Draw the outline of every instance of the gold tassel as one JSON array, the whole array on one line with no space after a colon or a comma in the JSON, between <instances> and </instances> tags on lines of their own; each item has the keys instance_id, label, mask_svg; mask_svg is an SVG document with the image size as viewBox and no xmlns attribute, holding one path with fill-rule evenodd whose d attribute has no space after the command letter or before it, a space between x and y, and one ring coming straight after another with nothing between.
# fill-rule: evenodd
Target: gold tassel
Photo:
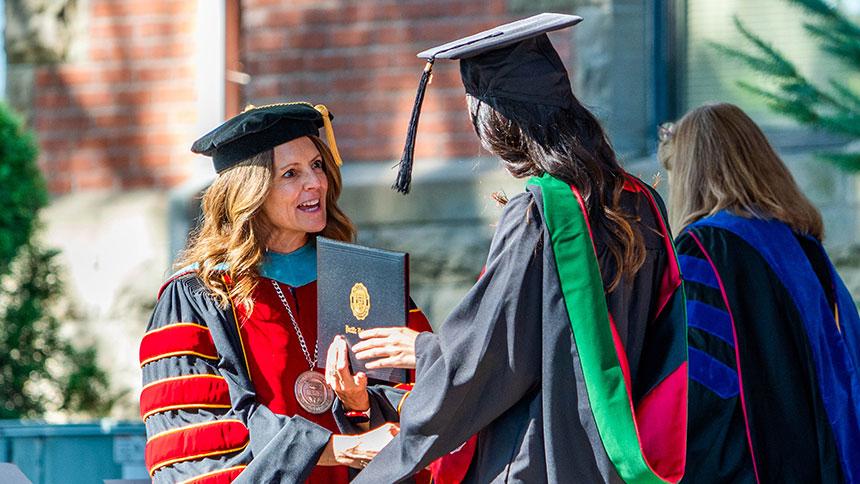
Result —
<instances>
[{"instance_id":1,"label":"gold tassel","mask_svg":"<svg viewBox=\"0 0 860 484\"><path fill-rule=\"evenodd\" d=\"M337 166L342 166L342 161L336 143L332 125L327 107L321 104L319 104L313 107L322 115L328 146L331 151Z\"/></svg>"}]
</instances>

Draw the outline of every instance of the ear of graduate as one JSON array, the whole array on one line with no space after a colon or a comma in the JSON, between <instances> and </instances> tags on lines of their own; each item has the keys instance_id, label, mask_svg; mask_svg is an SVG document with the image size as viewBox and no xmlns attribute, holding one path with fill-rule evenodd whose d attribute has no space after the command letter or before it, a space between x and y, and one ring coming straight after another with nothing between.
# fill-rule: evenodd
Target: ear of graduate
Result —
<instances>
[{"instance_id":1,"label":"ear of graduate","mask_svg":"<svg viewBox=\"0 0 860 484\"><path fill-rule=\"evenodd\" d=\"M544 13L497 27L423 51L417 56L427 60L418 88L396 181L392 188L404 194L410 192L416 136L421 111L432 69L436 59L460 60L460 70L466 93L494 107L502 114L517 120L524 126L540 123L547 110L564 109L571 105L573 97L567 72L549 40L547 33L575 25L582 21L580 16L550 13Z\"/></svg>"}]
</instances>

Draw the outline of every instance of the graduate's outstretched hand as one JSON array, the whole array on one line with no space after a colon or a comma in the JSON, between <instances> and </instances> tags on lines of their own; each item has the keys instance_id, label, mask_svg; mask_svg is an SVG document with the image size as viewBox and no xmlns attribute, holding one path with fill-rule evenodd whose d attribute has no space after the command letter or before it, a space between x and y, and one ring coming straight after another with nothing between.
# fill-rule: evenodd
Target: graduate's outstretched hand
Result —
<instances>
[{"instance_id":1,"label":"graduate's outstretched hand","mask_svg":"<svg viewBox=\"0 0 860 484\"><path fill-rule=\"evenodd\" d=\"M416 365L415 348L415 342L419 333L406 327L398 327L394 328L378 328L362 331L358 336L362 341L352 346L358 360L373 360L366 363L366 369L391 368L397 368L414 369Z\"/></svg>"},{"instance_id":2,"label":"graduate's outstretched hand","mask_svg":"<svg viewBox=\"0 0 860 484\"><path fill-rule=\"evenodd\" d=\"M358 411L364 411L370 409L370 403L367 391L367 375L362 372L352 375L349 366L348 349L346 341L342 336L336 336L329 348L327 358L325 376L327 384L332 388L347 410Z\"/></svg>"}]
</instances>

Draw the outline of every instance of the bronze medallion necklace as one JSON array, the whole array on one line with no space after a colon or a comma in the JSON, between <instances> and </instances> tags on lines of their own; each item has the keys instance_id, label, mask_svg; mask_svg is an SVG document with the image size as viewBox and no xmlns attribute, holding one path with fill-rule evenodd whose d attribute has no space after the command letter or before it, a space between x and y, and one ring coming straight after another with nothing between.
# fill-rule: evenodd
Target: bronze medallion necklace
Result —
<instances>
[{"instance_id":1,"label":"bronze medallion necklace","mask_svg":"<svg viewBox=\"0 0 860 484\"><path fill-rule=\"evenodd\" d=\"M301 407L312 414L322 414L330 408L334 400L334 391L326 384L324 376L314 370L318 357L318 344L315 344L313 360L311 358L305 340L289 305L276 280L271 280L273 286L289 316L305 358L309 366L309 370L302 372L296 379L294 386L295 397Z\"/></svg>"}]
</instances>

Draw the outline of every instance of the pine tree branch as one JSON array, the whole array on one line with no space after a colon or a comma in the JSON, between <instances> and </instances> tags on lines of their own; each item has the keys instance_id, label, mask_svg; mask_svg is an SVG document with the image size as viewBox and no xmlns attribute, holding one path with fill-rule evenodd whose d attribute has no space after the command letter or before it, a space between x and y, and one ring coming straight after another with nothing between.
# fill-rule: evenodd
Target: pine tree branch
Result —
<instances>
[{"instance_id":1,"label":"pine tree branch","mask_svg":"<svg viewBox=\"0 0 860 484\"><path fill-rule=\"evenodd\" d=\"M860 36L860 27L842 13L839 10L823 0L787 0L791 3L797 5L823 22L835 31L840 33L848 37L855 37Z\"/></svg>"},{"instance_id":2,"label":"pine tree branch","mask_svg":"<svg viewBox=\"0 0 860 484\"><path fill-rule=\"evenodd\" d=\"M848 172L856 172L860 171L860 153L824 152L826 153L818 153L817 156L822 159L831 163L841 169Z\"/></svg>"},{"instance_id":3,"label":"pine tree branch","mask_svg":"<svg viewBox=\"0 0 860 484\"><path fill-rule=\"evenodd\" d=\"M826 105L832 108L838 109L841 105L838 100L820 89L802 76L786 81L780 85L780 89L786 94L792 96L797 102L801 102L812 106L816 106L822 111Z\"/></svg>"},{"instance_id":4,"label":"pine tree branch","mask_svg":"<svg viewBox=\"0 0 860 484\"><path fill-rule=\"evenodd\" d=\"M799 77L798 71L792 63L786 59L768 43L761 38L750 31L741 21L737 16L733 16L733 20L736 27L743 37L753 44L763 55L764 65L770 66L769 72L778 77Z\"/></svg>"},{"instance_id":5,"label":"pine tree branch","mask_svg":"<svg viewBox=\"0 0 860 484\"><path fill-rule=\"evenodd\" d=\"M860 114L856 113L853 113L837 115L828 115L820 117L820 125L829 131L849 135L853 137L860 137Z\"/></svg>"},{"instance_id":6,"label":"pine tree branch","mask_svg":"<svg viewBox=\"0 0 860 484\"><path fill-rule=\"evenodd\" d=\"M758 57L738 49L726 46L726 45L714 42L709 42L710 46L722 54L740 61L746 64L750 67L754 69L770 76L779 78L784 76L782 72L766 58Z\"/></svg>"},{"instance_id":7,"label":"pine tree branch","mask_svg":"<svg viewBox=\"0 0 860 484\"><path fill-rule=\"evenodd\" d=\"M843 103L843 110L848 112L853 111L860 111L860 95L852 90L844 84L836 80L830 79L829 84L842 101Z\"/></svg>"},{"instance_id":8,"label":"pine tree branch","mask_svg":"<svg viewBox=\"0 0 860 484\"><path fill-rule=\"evenodd\" d=\"M771 92L743 81L738 81L737 84L743 89L755 95L762 97L770 108L775 111L783 114L804 124L808 124L817 122L819 118L818 114L807 105L780 94Z\"/></svg>"},{"instance_id":9,"label":"pine tree branch","mask_svg":"<svg viewBox=\"0 0 860 484\"><path fill-rule=\"evenodd\" d=\"M814 37L822 43L821 49L855 68L860 68L860 42L841 33L836 32L830 27L808 24L804 24L804 28Z\"/></svg>"},{"instance_id":10,"label":"pine tree branch","mask_svg":"<svg viewBox=\"0 0 860 484\"><path fill-rule=\"evenodd\" d=\"M832 7L826 3L820 0L787 0L791 3L793 3L801 7L811 13L824 17L829 17L833 15L834 11Z\"/></svg>"}]
</instances>

